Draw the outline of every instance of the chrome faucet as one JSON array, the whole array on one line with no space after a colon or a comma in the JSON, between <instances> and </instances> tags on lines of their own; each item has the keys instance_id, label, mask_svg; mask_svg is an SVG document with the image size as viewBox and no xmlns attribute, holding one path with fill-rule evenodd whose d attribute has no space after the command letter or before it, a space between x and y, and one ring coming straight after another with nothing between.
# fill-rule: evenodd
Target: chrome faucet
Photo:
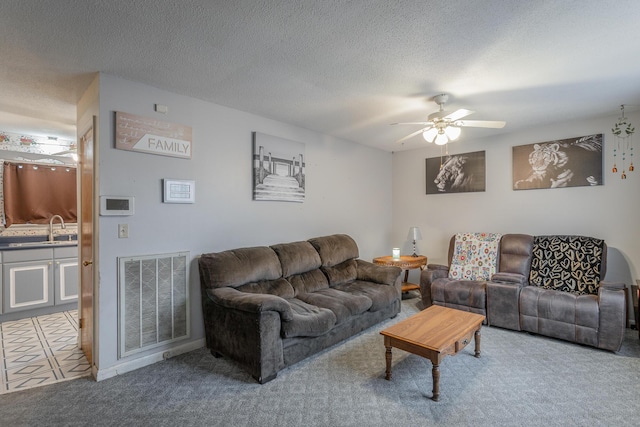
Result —
<instances>
[{"instance_id":1,"label":"chrome faucet","mask_svg":"<svg viewBox=\"0 0 640 427\"><path fill-rule=\"evenodd\" d=\"M63 218L59 215L55 215L50 218L49 225L49 241L54 241L53 232L53 222L55 218L59 219L61 223L61 228L64 229L66 228Z\"/></svg>"}]
</instances>

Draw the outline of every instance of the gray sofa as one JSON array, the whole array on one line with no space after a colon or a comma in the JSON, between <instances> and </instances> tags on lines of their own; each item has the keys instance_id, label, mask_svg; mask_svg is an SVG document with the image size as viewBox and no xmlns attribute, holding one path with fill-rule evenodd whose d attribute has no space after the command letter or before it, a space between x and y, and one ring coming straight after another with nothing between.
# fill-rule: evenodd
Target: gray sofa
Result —
<instances>
[{"instance_id":1,"label":"gray sofa","mask_svg":"<svg viewBox=\"0 0 640 427\"><path fill-rule=\"evenodd\" d=\"M202 255L199 259L203 314L207 346L215 357L224 356L235 361L262 384L276 377L278 371L343 340L383 320L396 316L401 310L400 268L380 266L358 259L359 251L356 242L348 235L334 235L295 242L263 247L243 248Z\"/></svg>"},{"instance_id":2,"label":"gray sofa","mask_svg":"<svg viewBox=\"0 0 640 427\"><path fill-rule=\"evenodd\" d=\"M606 272L607 247L604 241L584 236L534 236L523 234L505 234L500 239L497 263L497 272L487 280L458 280L450 278L448 274L452 260L455 235L451 240L449 252L449 266L430 264L421 274L420 283L424 307L436 304L484 314L489 325L534 333L613 351L619 350L624 336L627 309L625 284L603 282Z\"/></svg>"}]
</instances>

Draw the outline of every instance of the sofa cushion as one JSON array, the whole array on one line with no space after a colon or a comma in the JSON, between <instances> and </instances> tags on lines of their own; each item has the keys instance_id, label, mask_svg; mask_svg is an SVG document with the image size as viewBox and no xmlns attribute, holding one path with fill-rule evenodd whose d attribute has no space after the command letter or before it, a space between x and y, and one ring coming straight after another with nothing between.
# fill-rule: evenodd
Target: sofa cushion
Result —
<instances>
[{"instance_id":1,"label":"sofa cushion","mask_svg":"<svg viewBox=\"0 0 640 427\"><path fill-rule=\"evenodd\" d=\"M287 300L293 312L293 318L289 321L282 321L281 326L282 337L287 338L303 336L318 336L323 334L332 329L336 322L336 316L331 310L308 304L296 298L292 298Z\"/></svg>"},{"instance_id":2,"label":"sofa cushion","mask_svg":"<svg viewBox=\"0 0 640 427\"><path fill-rule=\"evenodd\" d=\"M385 308L392 304L395 300L399 300L400 296L398 291L394 286L382 285L370 282L362 281L357 280L335 286L335 289L356 295L363 295L369 298L372 302L371 306L368 310L373 311L377 311Z\"/></svg>"},{"instance_id":3,"label":"sofa cushion","mask_svg":"<svg viewBox=\"0 0 640 427\"><path fill-rule=\"evenodd\" d=\"M453 254L451 264L449 271L449 278L456 280L489 280L497 270L498 252L501 234L497 233L458 233L455 237Z\"/></svg>"},{"instance_id":4,"label":"sofa cushion","mask_svg":"<svg viewBox=\"0 0 640 427\"><path fill-rule=\"evenodd\" d=\"M279 296L286 299L294 297L295 293L291 284L286 279L281 278L271 281L262 281L250 283L237 287L236 289L243 292L262 294L269 294Z\"/></svg>"},{"instance_id":5,"label":"sofa cushion","mask_svg":"<svg viewBox=\"0 0 640 427\"><path fill-rule=\"evenodd\" d=\"M520 305L521 309L520 316L522 330L588 345L598 346L599 309L596 297L592 295L578 295L573 293L557 291L534 286L527 286L522 289L520 295Z\"/></svg>"},{"instance_id":6,"label":"sofa cushion","mask_svg":"<svg viewBox=\"0 0 640 427\"><path fill-rule=\"evenodd\" d=\"M402 271L400 267L389 266L373 264L373 263L359 259L356 260L357 271L357 275L356 279L359 280L383 284L394 286Z\"/></svg>"},{"instance_id":7,"label":"sofa cushion","mask_svg":"<svg viewBox=\"0 0 640 427\"><path fill-rule=\"evenodd\" d=\"M529 280L531 285L549 289L578 294L586 294L597 295L601 274L601 270L604 245L604 241L599 239L581 236L556 236L535 236L532 253L532 259Z\"/></svg>"},{"instance_id":8,"label":"sofa cushion","mask_svg":"<svg viewBox=\"0 0 640 427\"><path fill-rule=\"evenodd\" d=\"M372 300L366 296L353 294L332 288L326 288L310 293L298 294L297 298L309 304L328 309L332 311L336 316L336 325L353 316L360 314L368 310L372 305Z\"/></svg>"},{"instance_id":9,"label":"sofa cushion","mask_svg":"<svg viewBox=\"0 0 640 427\"><path fill-rule=\"evenodd\" d=\"M347 260L358 258L359 254L357 244L350 236L343 234L338 234L329 236L313 238L308 240L316 250L320 256L323 266L330 267L337 265Z\"/></svg>"},{"instance_id":10,"label":"sofa cushion","mask_svg":"<svg viewBox=\"0 0 640 427\"><path fill-rule=\"evenodd\" d=\"M322 289L328 288L329 284L326 277L320 269L316 269L303 273L294 275L287 278L287 279L291 284L295 292L295 296L301 294L313 292Z\"/></svg>"},{"instance_id":11,"label":"sofa cushion","mask_svg":"<svg viewBox=\"0 0 640 427\"><path fill-rule=\"evenodd\" d=\"M282 276L287 277L319 268L321 265L321 260L319 254L310 243L306 241L297 242L274 245L271 247L277 255L280 261L282 269Z\"/></svg>"},{"instance_id":12,"label":"sofa cushion","mask_svg":"<svg viewBox=\"0 0 640 427\"><path fill-rule=\"evenodd\" d=\"M244 284L266 280L273 280L282 277L281 263L275 252L270 247L251 247L237 249L216 253L203 254L199 260L199 266L202 283L206 284L206 288L217 288L227 286L236 287Z\"/></svg>"},{"instance_id":13,"label":"sofa cushion","mask_svg":"<svg viewBox=\"0 0 640 427\"><path fill-rule=\"evenodd\" d=\"M356 279L357 275L356 259L351 259L332 267L321 267L321 269L325 274L329 281L329 285L333 287L334 286L350 282Z\"/></svg>"}]
</instances>

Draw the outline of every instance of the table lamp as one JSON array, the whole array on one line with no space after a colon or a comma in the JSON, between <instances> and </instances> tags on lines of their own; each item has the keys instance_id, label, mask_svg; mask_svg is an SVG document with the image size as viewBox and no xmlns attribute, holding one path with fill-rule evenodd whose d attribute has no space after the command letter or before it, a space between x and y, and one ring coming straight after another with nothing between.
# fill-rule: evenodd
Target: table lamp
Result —
<instances>
[{"instance_id":1,"label":"table lamp","mask_svg":"<svg viewBox=\"0 0 640 427\"><path fill-rule=\"evenodd\" d=\"M412 256L416 257L418 256L416 252L416 240L422 240L422 238L420 230L418 227L410 227L410 229L408 235L408 240L412 240L413 244L413 252Z\"/></svg>"}]
</instances>

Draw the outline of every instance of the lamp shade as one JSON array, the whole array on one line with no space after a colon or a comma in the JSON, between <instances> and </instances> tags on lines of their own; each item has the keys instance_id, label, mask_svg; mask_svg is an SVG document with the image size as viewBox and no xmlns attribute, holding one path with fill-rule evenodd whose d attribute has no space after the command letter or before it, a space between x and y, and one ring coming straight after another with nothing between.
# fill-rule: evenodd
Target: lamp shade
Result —
<instances>
[{"instance_id":1,"label":"lamp shade","mask_svg":"<svg viewBox=\"0 0 640 427\"><path fill-rule=\"evenodd\" d=\"M422 236L419 227L410 227L407 240L422 240Z\"/></svg>"},{"instance_id":2,"label":"lamp shade","mask_svg":"<svg viewBox=\"0 0 640 427\"><path fill-rule=\"evenodd\" d=\"M445 145L450 140L444 132L441 133L440 134L439 132L434 141L436 145Z\"/></svg>"},{"instance_id":3,"label":"lamp shade","mask_svg":"<svg viewBox=\"0 0 640 427\"><path fill-rule=\"evenodd\" d=\"M447 126L445 129L445 133L449 139L449 140L453 141L457 139L460 135L462 130L458 127L454 126Z\"/></svg>"},{"instance_id":4,"label":"lamp shade","mask_svg":"<svg viewBox=\"0 0 640 427\"><path fill-rule=\"evenodd\" d=\"M422 133L424 139L428 142L432 143L436 137L438 132L438 130L434 127L433 127Z\"/></svg>"}]
</instances>

